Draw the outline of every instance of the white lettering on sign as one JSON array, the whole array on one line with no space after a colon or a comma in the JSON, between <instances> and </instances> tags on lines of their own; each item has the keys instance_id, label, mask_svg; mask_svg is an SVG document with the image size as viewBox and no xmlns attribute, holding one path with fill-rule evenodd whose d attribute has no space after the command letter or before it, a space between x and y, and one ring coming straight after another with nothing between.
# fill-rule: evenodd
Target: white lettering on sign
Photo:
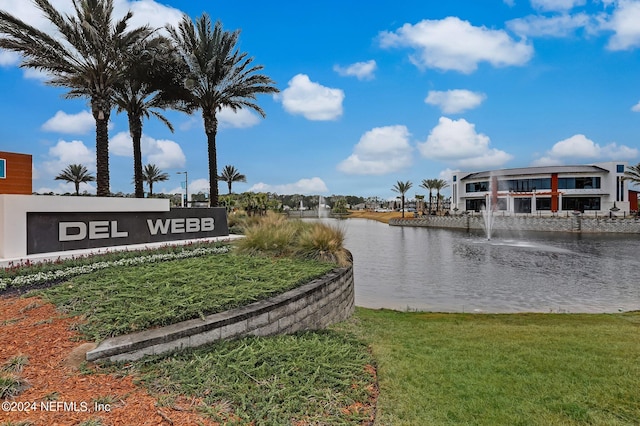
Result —
<instances>
[{"instance_id":1,"label":"white lettering on sign","mask_svg":"<svg viewBox=\"0 0 640 426\"><path fill-rule=\"evenodd\" d=\"M154 220L150 219L147 219L148 228L151 235L157 235L158 233L165 235L169 232L173 234L188 233L214 231L214 217L204 217L202 218L189 218L159 219Z\"/></svg>"},{"instance_id":2,"label":"white lettering on sign","mask_svg":"<svg viewBox=\"0 0 640 426\"><path fill-rule=\"evenodd\" d=\"M128 232L118 230L118 225L117 221L89 221L88 223L82 222L59 222L59 242L74 241L78 241L86 239L93 240L100 239L128 237Z\"/></svg>"}]
</instances>

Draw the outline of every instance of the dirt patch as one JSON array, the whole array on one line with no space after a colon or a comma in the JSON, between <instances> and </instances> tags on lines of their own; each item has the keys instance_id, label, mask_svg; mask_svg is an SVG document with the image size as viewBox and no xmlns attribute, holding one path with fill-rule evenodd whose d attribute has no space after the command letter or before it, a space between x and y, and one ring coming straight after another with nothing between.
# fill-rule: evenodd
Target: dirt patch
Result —
<instances>
[{"instance_id":1,"label":"dirt patch","mask_svg":"<svg viewBox=\"0 0 640 426\"><path fill-rule=\"evenodd\" d=\"M0 301L0 369L18 357L27 357L27 362L20 372L14 374L26 382L27 389L14 398L0 401L7 402L0 411L0 424L29 421L36 426L72 426L91 419L99 420L103 426L137 425L143 426L180 425L200 425L212 426L217 424L198 414L196 405L164 407L144 389L134 384L130 376L120 377L110 374L88 374L94 367L79 368L84 363L84 355L94 343L81 340L79 334L71 330L79 319L64 317L53 306L37 298L2 297Z\"/></svg>"}]
</instances>

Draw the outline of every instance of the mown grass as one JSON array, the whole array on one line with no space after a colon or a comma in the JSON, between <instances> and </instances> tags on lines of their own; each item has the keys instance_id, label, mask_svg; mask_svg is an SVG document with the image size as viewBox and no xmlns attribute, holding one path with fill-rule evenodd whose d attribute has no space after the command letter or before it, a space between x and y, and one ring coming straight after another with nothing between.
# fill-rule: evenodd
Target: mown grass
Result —
<instances>
[{"instance_id":1,"label":"mown grass","mask_svg":"<svg viewBox=\"0 0 640 426\"><path fill-rule=\"evenodd\" d=\"M200 410L217 421L227 424L280 425L300 424L345 425L357 425L372 418L372 406L366 407L375 387L375 379L370 367L373 361L365 345L348 335L329 331L319 331L263 338L251 337L230 341L221 341L202 348L188 350L168 356L146 358L133 364L133 368L147 387L169 406L179 394L202 399Z\"/></svg>"},{"instance_id":2,"label":"mown grass","mask_svg":"<svg viewBox=\"0 0 640 426\"><path fill-rule=\"evenodd\" d=\"M271 258L227 253L130 267L116 267L75 277L38 293L53 303L65 313L82 316L84 321L78 325L78 330L90 339L95 340L195 318L237 307L281 293L324 274L334 268L334 264L289 258Z\"/></svg>"},{"instance_id":3,"label":"mown grass","mask_svg":"<svg viewBox=\"0 0 640 426\"><path fill-rule=\"evenodd\" d=\"M341 328L355 332L370 344L378 365L378 376L380 388L376 425L637 425L640 417L640 313L608 315L526 314L482 315L462 314L407 313L357 309L356 320L346 324Z\"/></svg>"}]
</instances>

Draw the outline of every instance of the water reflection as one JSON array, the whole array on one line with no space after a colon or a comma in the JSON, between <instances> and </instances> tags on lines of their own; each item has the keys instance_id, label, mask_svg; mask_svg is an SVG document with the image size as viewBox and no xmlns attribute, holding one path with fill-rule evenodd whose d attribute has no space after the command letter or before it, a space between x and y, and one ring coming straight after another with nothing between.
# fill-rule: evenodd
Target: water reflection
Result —
<instances>
[{"instance_id":1,"label":"water reflection","mask_svg":"<svg viewBox=\"0 0 640 426\"><path fill-rule=\"evenodd\" d=\"M357 305L364 307L456 312L615 312L640 309L640 285L638 280L640 243L638 236L613 236L548 233L527 234L521 238L502 239L498 237L488 241L481 235L452 230L402 227L394 227L364 219L350 219L342 221L331 221L347 231L345 245L353 254Z\"/></svg>"}]
</instances>

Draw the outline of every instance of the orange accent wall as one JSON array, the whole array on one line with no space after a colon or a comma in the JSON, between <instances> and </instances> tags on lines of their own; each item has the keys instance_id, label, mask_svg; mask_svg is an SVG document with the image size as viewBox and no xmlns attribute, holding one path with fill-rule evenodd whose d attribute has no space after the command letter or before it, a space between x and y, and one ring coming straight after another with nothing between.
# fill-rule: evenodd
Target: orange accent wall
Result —
<instances>
[{"instance_id":1,"label":"orange accent wall","mask_svg":"<svg viewBox=\"0 0 640 426\"><path fill-rule=\"evenodd\" d=\"M552 192L551 201L551 211L556 213L559 209L558 183L558 174L554 172L551 176L551 194Z\"/></svg>"},{"instance_id":2,"label":"orange accent wall","mask_svg":"<svg viewBox=\"0 0 640 426\"><path fill-rule=\"evenodd\" d=\"M638 196L640 192L632 190L628 190L629 195L630 209L632 211L638 211Z\"/></svg>"},{"instance_id":3,"label":"orange accent wall","mask_svg":"<svg viewBox=\"0 0 640 426\"><path fill-rule=\"evenodd\" d=\"M27 154L23 154L4 152L0 151L0 159L5 160L5 178L0 178L0 194L32 194L32 156Z\"/></svg>"}]
</instances>

